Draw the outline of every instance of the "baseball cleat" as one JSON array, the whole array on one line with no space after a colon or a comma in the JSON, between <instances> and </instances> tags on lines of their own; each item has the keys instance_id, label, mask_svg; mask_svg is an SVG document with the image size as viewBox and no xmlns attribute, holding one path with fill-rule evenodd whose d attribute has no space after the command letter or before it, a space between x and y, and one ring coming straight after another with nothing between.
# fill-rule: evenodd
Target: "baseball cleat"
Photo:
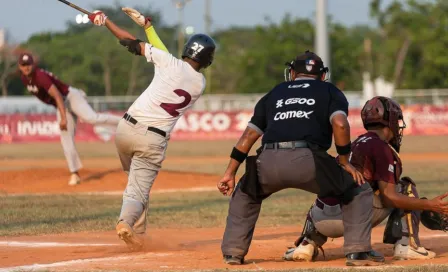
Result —
<instances>
[{"instance_id":1,"label":"baseball cleat","mask_svg":"<svg viewBox=\"0 0 448 272\"><path fill-rule=\"evenodd\" d=\"M72 174L68 183L69 186L75 186L79 184L80 184L81 179L80 179L79 175L76 174Z\"/></svg>"},{"instance_id":2,"label":"baseball cleat","mask_svg":"<svg viewBox=\"0 0 448 272\"><path fill-rule=\"evenodd\" d=\"M348 266L376 266L383 265L385 261L385 260L384 256L380 253L373 250L367 252L363 252L351 253L347 255L346 264Z\"/></svg>"},{"instance_id":3,"label":"baseball cleat","mask_svg":"<svg viewBox=\"0 0 448 272\"><path fill-rule=\"evenodd\" d=\"M298 247L288 249L285 253L283 257L284 260L291 261L303 261L310 262L314 260L318 255L318 249L313 240L307 240L307 238L305 238Z\"/></svg>"},{"instance_id":4,"label":"baseball cleat","mask_svg":"<svg viewBox=\"0 0 448 272\"><path fill-rule=\"evenodd\" d=\"M395 246L393 259L396 260L416 260L433 259L436 255L436 253L428 250L423 247L419 247L415 249L408 245L403 245L399 244Z\"/></svg>"},{"instance_id":5,"label":"baseball cleat","mask_svg":"<svg viewBox=\"0 0 448 272\"><path fill-rule=\"evenodd\" d=\"M244 258L239 257L235 256L228 255L224 255L223 258L225 263L231 265L242 265L244 262Z\"/></svg>"},{"instance_id":6,"label":"baseball cleat","mask_svg":"<svg viewBox=\"0 0 448 272\"><path fill-rule=\"evenodd\" d=\"M142 249L144 244L144 241L142 235L136 234L130 225L124 221L120 221L116 226L117 235L118 235L121 240L123 240L131 251L138 251Z\"/></svg>"}]
</instances>

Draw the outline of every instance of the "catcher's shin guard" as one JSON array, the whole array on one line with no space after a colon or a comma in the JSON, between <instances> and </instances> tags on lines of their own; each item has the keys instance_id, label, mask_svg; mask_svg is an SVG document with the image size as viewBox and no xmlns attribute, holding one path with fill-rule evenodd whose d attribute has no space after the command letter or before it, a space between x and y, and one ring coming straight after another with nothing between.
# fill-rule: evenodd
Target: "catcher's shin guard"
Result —
<instances>
[{"instance_id":1,"label":"catcher's shin guard","mask_svg":"<svg viewBox=\"0 0 448 272\"><path fill-rule=\"evenodd\" d=\"M301 234L295 242L294 241L295 248L290 248L284 253L283 259L290 261L313 261L317 258L318 254L318 247L322 252L325 259L325 254L321 246L327 241L327 237L318 232L314 225L310 216L311 209L307 214L307 218L305 222L304 227Z\"/></svg>"},{"instance_id":2,"label":"catcher's shin guard","mask_svg":"<svg viewBox=\"0 0 448 272\"><path fill-rule=\"evenodd\" d=\"M310 210L307 215L307 218L305 222L304 227L301 234L298 238L294 243L296 247L300 245L306 237L307 238L315 242L318 247L322 246L326 243L327 239L328 238L319 232L318 232L313 223L310 215L311 209Z\"/></svg>"},{"instance_id":3,"label":"catcher's shin guard","mask_svg":"<svg viewBox=\"0 0 448 272\"><path fill-rule=\"evenodd\" d=\"M394 209L394 210L389 217L384 233L383 240L384 243L394 244L405 239L402 237L407 237L409 240L409 244L412 248L417 249L420 245L420 241L418 236L419 230L420 217L421 211L405 211L398 209ZM400 189L400 193L409 197L419 198L416 186L412 179L408 177L403 177L399 183ZM405 224L405 228L403 228L403 224Z\"/></svg>"}]
</instances>

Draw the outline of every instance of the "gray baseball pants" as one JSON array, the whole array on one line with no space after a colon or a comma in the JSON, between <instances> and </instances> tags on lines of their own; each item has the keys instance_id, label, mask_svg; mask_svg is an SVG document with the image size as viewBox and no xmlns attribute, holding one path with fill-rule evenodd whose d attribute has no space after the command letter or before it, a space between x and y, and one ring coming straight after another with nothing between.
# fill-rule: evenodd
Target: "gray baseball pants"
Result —
<instances>
[{"instance_id":1,"label":"gray baseball pants","mask_svg":"<svg viewBox=\"0 0 448 272\"><path fill-rule=\"evenodd\" d=\"M117 125L121 118L122 117L110 114L101 114L94 111L87 101L84 92L75 88L70 87L68 96L66 97L65 101L67 124L67 131L60 131L60 138L64 153L70 172L76 172L83 167L75 144L75 138L76 124L78 118L85 122L92 124L101 124L113 126ZM60 121L61 117L59 111L57 111L57 120Z\"/></svg>"},{"instance_id":2,"label":"gray baseball pants","mask_svg":"<svg viewBox=\"0 0 448 272\"><path fill-rule=\"evenodd\" d=\"M299 148L295 149L265 149L258 158L257 163L259 181L264 195L268 195L287 188L293 188L300 189L317 194L319 190L316 180L315 173L316 169L312 152L307 148ZM263 199L253 199L245 193L241 191L240 186L237 186L231 198L229 208L226 227L221 247L223 255L230 255L242 258L247 254L252 240L255 227L261 208ZM373 192L369 185L364 184L365 190L360 193L348 204L342 207L342 216L344 232L344 254L371 251L371 232Z\"/></svg>"},{"instance_id":3,"label":"gray baseball pants","mask_svg":"<svg viewBox=\"0 0 448 272\"><path fill-rule=\"evenodd\" d=\"M118 125L115 138L115 143L123 169L128 174L128 182L123 195L123 201L119 221L123 220L133 227L134 231L139 234L145 233L146 229L146 216L149 204L149 193L161 167L162 163L165 158L165 154L167 147L168 138L147 130L147 126L142 125L138 123L134 125L123 118Z\"/></svg>"},{"instance_id":4,"label":"gray baseball pants","mask_svg":"<svg viewBox=\"0 0 448 272\"><path fill-rule=\"evenodd\" d=\"M344 229L343 224L342 211L339 205L333 206L329 206L323 203L323 210L315 205L314 204L310 210L310 216L317 231L327 237L336 238L344 236ZM374 195L373 206L372 227L375 227L385 220L390 215L393 210L392 208L388 208L383 205L381 199L378 195ZM402 233L409 233L406 217L402 217L401 221L402 225ZM404 236L395 243L406 245L409 245L409 237ZM315 241L318 246L323 246L323 243Z\"/></svg>"}]
</instances>

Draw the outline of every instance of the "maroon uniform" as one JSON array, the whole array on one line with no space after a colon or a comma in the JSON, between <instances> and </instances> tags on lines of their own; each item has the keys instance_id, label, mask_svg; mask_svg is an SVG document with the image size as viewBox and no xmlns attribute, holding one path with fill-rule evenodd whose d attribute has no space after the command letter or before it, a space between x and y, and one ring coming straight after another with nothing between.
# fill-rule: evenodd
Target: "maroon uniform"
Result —
<instances>
[{"instance_id":1,"label":"maroon uniform","mask_svg":"<svg viewBox=\"0 0 448 272\"><path fill-rule=\"evenodd\" d=\"M380 139L376 133L372 132L368 132L360 136L352 143L352 151L350 161L355 168L362 173L366 181L369 182L374 191L378 189L378 181L382 181L395 184L399 181L402 171L402 163L397 153L387 143Z\"/></svg>"},{"instance_id":2,"label":"maroon uniform","mask_svg":"<svg viewBox=\"0 0 448 272\"><path fill-rule=\"evenodd\" d=\"M44 103L52 105L56 107L56 102L53 98L48 92L48 91L53 84L54 84L64 98L69 94L69 86L58 79L51 73L44 70L36 67L34 71L31 73L30 78L27 77L22 74L21 79L25 86L27 86L28 91L34 95Z\"/></svg>"}]
</instances>

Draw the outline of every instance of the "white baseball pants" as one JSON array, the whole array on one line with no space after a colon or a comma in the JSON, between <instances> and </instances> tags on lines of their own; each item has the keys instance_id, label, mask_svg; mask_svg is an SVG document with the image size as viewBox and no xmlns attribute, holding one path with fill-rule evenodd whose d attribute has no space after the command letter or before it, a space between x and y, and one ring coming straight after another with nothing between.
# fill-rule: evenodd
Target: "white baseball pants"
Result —
<instances>
[{"instance_id":1,"label":"white baseball pants","mask_svg":"<svg viewBox=\"0 0 448 272\"><path fill-rule=\"evenodd\" d=\"M118 125L116 133L115 142L123 169L128 174L128 183L123 195L123 201L119 221L123 220L133 227L134 231L139 234L145 233L146 229L146 216L149 204L149 193L161 167L162 163L165 158L165 153L167 148L168 138L162 136L154 132L147 130L147 126L142 125L138 123L134 125L123 118Z\"/></svg>"},{"instance_id":2,"label":"white baseball pants","mask_svg":"<svg viewBox=\"0 0 448 272\"><path fill-rule=\"evenodd\" d=\"M122 117L110 114L101 114L94 111L87 101L84 92L70 86L68 97L67 95L65 102L67 122L67 131L61 131L60 138L64 153L70 172L75 172L82 168L82 164L75 145L75 138L76 124L78 118L87 123L94 124L100 124L116 126ZM60 121L60 114L57 110L57 120Z\"/></svg>"}]
</instances>

